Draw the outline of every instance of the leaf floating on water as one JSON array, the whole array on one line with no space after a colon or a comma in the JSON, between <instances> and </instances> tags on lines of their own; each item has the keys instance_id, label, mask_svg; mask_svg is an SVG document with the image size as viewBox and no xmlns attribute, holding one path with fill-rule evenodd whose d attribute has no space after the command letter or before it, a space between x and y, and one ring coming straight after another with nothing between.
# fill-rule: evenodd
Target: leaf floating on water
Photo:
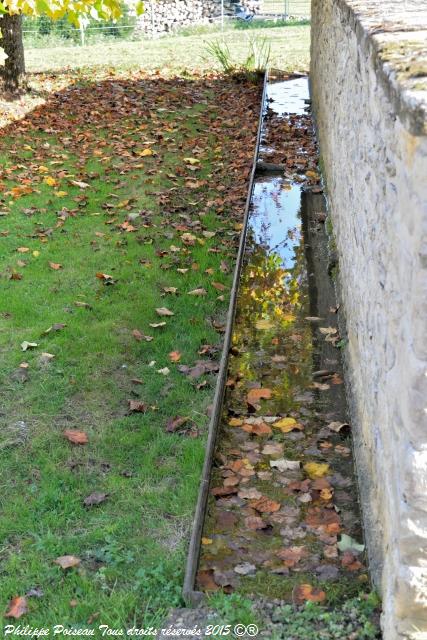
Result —
<instances>
[{"instance_id":1,"label":"leaf floating on water","mask_svg":"<svg viewBox=\"0 0 427 640\"><path fill-rule=\"evenodd\" d=\"M363 552L365 549L365 545L359 543L355 540L346 534L342 534L340 540L337 544L338 549L343 552L349 550L353 550L357 552Z\"/></svg>"},{"instance_id":2,"label":"leaf floating on water","mask_svg":"<svg viewBox=\"0 0 427 640\"><path fill-rule=\"evenodd\" d=\"M277 468L279 471L283 472L288 470L292 470L299 469L301 464L300 461L288 460L284 459L281 459L277 460L271 460L269 465L273 468Z\"/></svg>"},{"instance_id":3,"label":"leaf floating on water","mask_svg":"<svg viewBox=\"0 0 427 640\"><path fill-rule=\"evenodd\" d=\"M303 468L307 474L311 479L321 478L329 473L330 469L329 464L323 463L311 462L304 464Z\"/></svg>"},{"instance_id":4,"label":"leaf floating on water","mask_svg":"<svg viewBox=\"0 0 427 640\"><path fill-rule=\"evenodd\" d=\"M305 584L296 585L293 590L292 595L293 600L295 604L303 604L308 601L315 602L323 602L326 598L326 593L320 589L316 588L309 584L303 583Z\"/></svg>"},{"instance_id":5,"label":"leaf floating on water","mask_svg":"<svg viewBox=\"0 0 427 640\"><path fill-rule=\"evenodd\" d=\"M303 430L303 425L297 422L298 421L291 417L284 417L278 421L273 423L273 427L280 429L284 433L288 433L294 430Z\"/></svg>"},{"instance_id":6,"label":"leaf floating on water","mask_svg":"<svg viewBox=\"0 0 427 640\"><path fill-rule=\"evenodd\" d=\"M252 405L257 404L260 399L271 399L271 390L267 388L253 388L248 392L247 397L247 402Z\"/></svg>"},{"instance_id":7,"label":"leaf floating on water","mask_svg":"<svg viewBox=\"0 0 427 640\"><path fill-rule=\"evenodd\" d=\"M252 508L261 513L273 513L279 510L282 505L278 502L272 500L265 496L260 498L249 503Z\"/></svg>"}]
</instances>

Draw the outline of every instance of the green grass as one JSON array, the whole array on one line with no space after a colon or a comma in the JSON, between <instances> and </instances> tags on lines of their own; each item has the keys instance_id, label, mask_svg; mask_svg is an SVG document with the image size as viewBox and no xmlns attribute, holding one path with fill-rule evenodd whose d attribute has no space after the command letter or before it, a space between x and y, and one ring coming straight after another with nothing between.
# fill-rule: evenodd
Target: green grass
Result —
<instances>
[{"instance_id":1,"label":"green grass","mask_svg":"<svg viewBox=\"0 0 427 640\"><path fill-rule=\"evenodd\" d=\"M238 234L233 226L243 213L240 199L228 201L218 186L244 187L244 175L226 165L235 148L232 119L239 120L220 97L243 91L251 130L243 135L241 168L249 164L256 124L256 89L226 81L146 82L133 78L133 82L92 83L88 78L4 135L0 147L3 186L0 246L1 299L0 322L1 381L0 450L2 477L0 500L0 614L11 598L39 587L44 596L28 598L30 612L22 620L35 625L103 623L118 626L158 624L168 608L179 604L186 548L204 454L208 406L212 400L215 377L207 375L194 381L180 373L167 355L174 350L181 351L181 363L191 365L202 357L197 353L203 344L219 345L221 339L211 321L224 319ZM166 421L176 415L189 416L199 436L191 437L166 432ZM83 446L72 445L62 436L65 428L86 431L90 442ZM64 571L53 562L66 553L80 557L80 567ZM105 503L87 508L82 500L96 490L108 494ZM139 399L149 406L147 413L128 413L128 399ZM35 190L26 196L14 197L12 189L27 182ZM181 237L186 226L196 238L194 246L186 246ZM193 173L184 157L199 157L201 169ZM28 362L28 381L18 381L19 364ZM123 232L119 225L140 212L132 222L137 231ZM156 307L168 307L176 315L165 319L156 315ZM99 271L113 276L115 284L108 286L95 276ZM209 294L191 298L187 292L203 285ZM131 333L137 329L154 340L138 342ZM37 342L38 348L22 352L22 341ZM226 285L223 300L210 281ZM207 182L192 190L185 183L195 179ZM178 295L164 295L163 287L177 287ZM89 183L84 190L69 183L74 179ZM45 351L55 356L47 365L40 356ZM167 326L155 329L148 325L166 319ZM152 158L139 155L148 146L154 150ZM60 331L45 331L56 323L66 324ZM231 268L227 274L219 267L224 259ZM44 180L48 175L58 181L53 187ZM203 230L217 233L213 239L203 235ZM62 264L59 270L50 269L49 262ZM169 376L157 371L169 366ZM205 378L206 387L195 388Z\"/></svg>"},{"instance_id":2,"label":"green grass","mask_svg":"<svg viewBox=\"0 0 427 640\"><path fill-rule=\"evenodd\" d=\"M66 68L97 67L110 67L127 69L136 67L148 70L161 69L163 73L185 73L192 70L219 68L218 63L207 54L207 44L222 34L217 31L210 33L198 35L164 37L154 40L143 40L135 42L108 42L82 47L68 46L27 49L26 54L28 72L44 72ZM258 31L261 36L267 38L271 44L271 66L286 71L307 71L309 66L309 49L310 29L309 25L276 27L267 28L263 25L257 29L256 25L248 30L231 27L227 27L223 35L225 42L233 53L233 58L241 62L246 59L248 53L249 39L255 37Z\"/></svg>"}]
</instances>

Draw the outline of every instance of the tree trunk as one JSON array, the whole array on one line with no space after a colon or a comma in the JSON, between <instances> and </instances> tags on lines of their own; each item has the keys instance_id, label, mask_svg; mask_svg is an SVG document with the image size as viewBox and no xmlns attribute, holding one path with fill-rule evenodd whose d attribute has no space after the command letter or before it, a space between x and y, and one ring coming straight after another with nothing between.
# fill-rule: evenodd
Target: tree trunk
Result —
<instances>
[{"instance_id":1,"label":"tree trunk","mask_svg":"<svg viewBox=\"0 0 427 640\"><path fill-rule=\"evenodd\" d=\"M0 40L0 45L4 50L8 57L5 61L4 66L0 66L0 77L3 81L4 89L12 92L16 92L25 87L25 64L23 43L22 36L22 15L13 15L3 14L0 19L0 26L2 37Z\"/></svg>"}]
</instances>

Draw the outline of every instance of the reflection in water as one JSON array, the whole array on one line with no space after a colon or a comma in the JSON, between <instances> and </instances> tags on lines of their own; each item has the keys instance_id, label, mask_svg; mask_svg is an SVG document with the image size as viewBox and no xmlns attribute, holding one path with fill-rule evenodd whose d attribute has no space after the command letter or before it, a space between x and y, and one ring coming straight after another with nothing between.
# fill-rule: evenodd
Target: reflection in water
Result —
<instances>
[{"instance_id":1,"label":"reflection in water","mask_svg":"<svg viewBox=\"0 0 427 640\"><path fill-rule=\"evenodd\" d=\"M268 89L269 106L277 115L282 116L285 114L294 114L301 115L307 112L307 106L306 102L309 98L308 82L306 77L269 84Z\"/></svg>"},{"instance_id":2,"label":"reflection in water","mask_svg":"<svg viewBox=\"0 0 427 640\"><path fill-rule=\"evenodd\" d=\"M264 138L289 168L290 176L257 176L253 190L244 260L239 290L225 401L216 454L217 466L212 469L211 495L204 527L202 548L197 579L199 588L206 590L222 589L227 592L244 585L252 593L290 597L293 585L292 580L284 581L283 576L295 577L300 582L328 585L328 581L340 580L340 588L344 591L345 572L351 571L351 580L366 580L363 563L351 553L345 559L345 570L338 549L338 534L343 532L361 541L360 521L354 491L350 449L343 433L331 431L324 425L346 423L344 395L335 342L337 338L336 317L330 309L334 302L323 286L321 302L312 284L315 259L311 255L311 227L307 222L314 200L301 186L317 183L315 148L309 116L283 113L304 114L307 94L307 78L269 86L268 95L275 98L265 124ZM313 317L321 310L326 326L313 326ZM319 366L326 371L328 382L319 377ZM318 272L327 274L324 265Z\"/></svg>"},{"instance_id":3,"label":"reflection in water","mask_svg":"<svg viewBox=\"0 0 427 640\"><path fill-rule=\"evenodd\" d=\"M301 236L301 226L300 211L301 189L300 185L290 185L284 182L282 177L269 177L263 176L257 178L254 185L252 200L252 207L249 222L249 229L252 230L255 242L267 248L269 252L277 255L285 268L291 268L294 259L293 248L299 244Z\"/></svg>"}]
</instances>

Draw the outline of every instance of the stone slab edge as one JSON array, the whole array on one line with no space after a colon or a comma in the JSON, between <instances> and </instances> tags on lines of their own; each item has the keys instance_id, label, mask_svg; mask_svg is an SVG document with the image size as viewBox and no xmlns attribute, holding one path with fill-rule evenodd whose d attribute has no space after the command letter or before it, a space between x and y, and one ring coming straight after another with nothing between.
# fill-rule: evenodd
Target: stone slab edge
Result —
<instances>
[{"instance_id":1,"label":"stone slab edge","mask_svg":"<svg viewBox=\"0 0 427 640\"><path fill-rule=\"evenodd\" d=\"M423 14L424 24L419 26L410 25L397 18L403 14L394 14L392 9L386 22L378 12L378 6L383 4L382 0L335 0L347 23L352 27L361 46L372 61L382 84L397 115L410 133L415 136L427 135L427 3L420 2L421 9L419 13ZM405 73L405 68L412 64L416 53L417 75L411 75L411 71ZM395 49L397 36L401 46L391 54L390 47Z\"/></svg>"}]
</instances>

